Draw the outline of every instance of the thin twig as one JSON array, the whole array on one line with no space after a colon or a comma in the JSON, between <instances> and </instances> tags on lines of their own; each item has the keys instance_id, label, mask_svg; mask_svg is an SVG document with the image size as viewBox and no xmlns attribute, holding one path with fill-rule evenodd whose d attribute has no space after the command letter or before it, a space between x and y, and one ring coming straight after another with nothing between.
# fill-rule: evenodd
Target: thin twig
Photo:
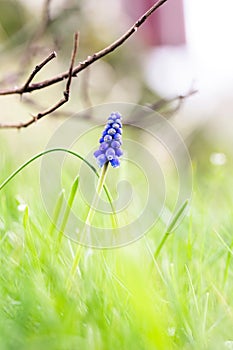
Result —
<instances>
[{"instance_id":1,"label":"thin twig","mask_svg":"<svg viewBox=\"0 0 233 350\"><path fill-rule=\"evenodd\" d=\"M27 127L36 121L51 113L55 111L59 108L69 100L71 82L72 80L72 74L76 56L78 47L78 33L75 33L74 40L74 45L71 57L71 59L69 71L69 75L67 81L65 90L63 93L64 97L53 106L44 111L39 113L35 116L32 117L29 121L25 122L16 123L8 124L1 124L0 122L0 128L18 128L18 129ZM37 72L38 72L38 68L34 68L36 69L34 70L35 74L32 73L28 80L34 77ZM46 63L44 62L47 60L48 63L48 57L47 59L42 62L40 66L36 66L41 69ZM37 69L36 73L35 71Z\"/></svg>"},{"instance_id":2,"label":"thin twig","mask_svg":"<svg viewBox=\"0 0 233 350\"><path fill-rule=\"evenodd\" d=\"M37 109L38 110L44 110L45 108L45 106L31 98L27 96L24 96L22 101L29 106L31 106ZM65 117L73 115L75 112L71 110L61 110L63 111L58 110L53 113L54 118L55 117Z\"/></svg>"},{"instance_id":3,"label":"thin twig","mask_svg":"<svg viewBox=\"0 0 233 350\"><path fill-rule=\"evenodd\" d=\"M27 90L27 89L29 85L34 78L37 73L50 61L56 57L57 55L55 51L54 50L51 54L38 65L36 65L33 71L27 80L22 89L21 95L22 94Z\"/></svg>"},{"instance_id":4,"label":"thin twig","mask_svg":"<svg viewBox=\"0 0 233 350\"><path fill-rule=\"evenodd\" d=\"M186 99L192 96L198 92L199 91L195 89L191 89L185 94L176 96L170 99L160 99L154 103L152 104L146 104L145 107L148 107L153 110L158 112L162 112L163 109L167 107L171 104L177 101L177 105L173 108L172 107L167 110L169 111L163 111L163 116L169 117L179 110ZM43 106L29 97L24 96L24 100L23 101L29 105L36 107L38 109L43 109ZM72 111L62 111L57 110L53 115L57 117L64 117L72 115L76 112ZM82 118L87 119L91 119L92 117L91 112L90 110L88 114L82 114ZM88 98L90 99L85 101L85 107L87 108L91 107L91 103L90 98ZM82 87L82 92L83 98L83 100L85 95L84 96L83 90L87 89L88 88L84 86L84 81ZM134 123L135 122L140 118L141 120L141 114L134 119ZM88 68L85 72L86 73L88 72ZM86 86L86 81L85 84ZM87 92L84 93L86 94ZM89 97L88 95L87 98Z\"/></svg>"},{"instance_id":5,"label":"thin twig","mask_svg":"<svg viewBox=\"0 0 233 350\"><path fill-rule=\"evenodd\" d=\"M172 102L178 101L176 102L178 102L176 106L173 108L171 108L166 111L162 114L167 118L170 118L176 113L180 110L186 98L188 98L193 95L197 93L199 91L197 90L191 90L190 92L184 95L181 95L176 98L176 99L174 98Z\"/></svg>"},{"instance_id":6,"label":"thin twig","mask_svg":"<svg viewBox=\"0 0 233 350\"><path fill-rule=\"evenodd\" d=\"M197 93L199 91L192 89L194 90L190 90L187 94L181 95L176 96L170 99L161 99L153 104L149 104L145 105L145 106L150 108L155 111L160 112L164 108L172 103L177 102L178 102L177 106L174 108L169 109L167 112L163 112L163 116L164 114L167 118L169 117L179 110L185 99ZM19 128L24 127L29 126L26 124L21 123L16 126L15 124L1 124L0 122L0 128L16 128L21 129ZM75 112L62 112L56 111L56 115L59 116L68 116L74 113ZM29 99L26 99L26 103L27 102L37 107L41 107L39 104ZM141 119L141 114L138 115L134 117L136 118L130 123L137 121ZM92 117L91 114L87 114L82 116L84 117L82 118L89 119ZM33 119L31 122L35 121L33 117Z\"/></svg>"},{"instance_id":7,"label":"thin twig","mask_svg":"<svg viewBox=\"0 0 233 350\"><path fill-rule=\"evenodd\" d=\"M66 87L65 91L63 93L64 97L53 106L50 108L40 113L35 117L38 119L40 119L45 116L55 111L69 100L70 93L70 89L72 78L72 74L78 47L78 33L75 33L74 40L74 45L72 53L70 66L69 71L69 75L67 80ZM29 125L25 124L25 127Z\"/></svg>"},{"instance_id":8,"label":"thin twig","mask_svg":"<svg viewBox=\"0 0 233 350\"><path fill-rule=\"evenodd\" d=\"M33 71L30 75L27 80L24 84L20 89L19 88L17 93L18 93L21 95L25 93L26 92L28 92L28 88L30 84L38 72L48 63L53 59L56 58L57 55L55 51L53 51L53 52L49 54L49 56L44 59L40 64L36 65ZM0 95L9 95L9 91L7 90L2 90L1 92L0 90Z\"/></svg>"},{"instance_id":9,"label":"thin twig","mask_svg":"<svg viewBox=\"0 0 233 350\"><path fill-rule=\"evenodd\" d=\"M42 81L38 83L31 83L32 80L37 73L33 72L29 77L26 83L21 87L11 88L13 89L0 90L0 95L24 94L50 86L66 79L68 79L65 92L64 90L64 98L52 107L38 114L27 122L11 123L0 123L0 128L18 128L16 129L24 128L32 124L36 121L49 114L55 111L65 103L69 100L69 93L71 81L72 77L77 77L78 73L85 69L92 64L98 60L112 52L119 47L130 37L135 33L138 29L148 18L151 14L164 4L168 0L160 0L156 3L136 21L134 25L119 38L111 44L105 48L94 54L82 62L81 62L75 67L73 67L76 54L78 37L74 48L71 61L70 69L66 72L60 74L52 78ZM46 2L49 4L49 1Z\"/></svg>"},{"instance_id":10,"label":"thin twig","mask_svg":"<svg viewBox=\"0 0 233 350\"><path fill-rule=\"evenodd\" d=\"M94 54L90 56L85 60L79 63L73 70L72 77L76 77L78 73L98 60L112 52L120 46L130 37L135 33L138 29L148 18L152 13L164 4L168 0L160 0L156 3L145 13L136 21L134 25L119 38L111 44L105 48ZM18 88L14 88L0 91L0 95L21 94L27 92L31 92L35 90L39 90L57 83L69 77L69 71L60 74L52 78L36 83L29 85L24 92L23 87Z\"/></svg>"},{"instance_id":11,"label":"thin twig","mask_svg":"<svg viewBox=\"0 0 233 350\"><path fill-rule=\"evenodd\" d=\"M179 95L174 97L170 99L161 99L152 104L148 104L147 106L153 110L156 111L158 111L170 104L174 102L178 102L178 106L175 109L175 111L180 108L180 107L182 103L186 98L190 97L198 92L198 90L194 89L189 89L191 90L187 93L183 95Z\"/></svg>"},{"instance_id":12,"label":"thin twig","mask_svg":"<svg viewBox=\"0 0 233 350\"><path fill-rule=\"evenodd\" d=\"M167 118L171 117L174 113L178 111L184 101L191 96L196 93L198 91L191 88L187 94L181 95L176 96L170 99L160 99L154 103L152 104L146 104L145 107L147 107L152 110L156 112L162 113L163 116ZM140 122L144 123L145 119L143 118L144 114L141 110L136 110L138 111L134 113L134 119L130 120L130 124ZM178 102L176 106L173 108L167 108L167 110L164 110L164 108L170 106L170 104L175 103L173 102Z\"/></svg>"}]
</instances>

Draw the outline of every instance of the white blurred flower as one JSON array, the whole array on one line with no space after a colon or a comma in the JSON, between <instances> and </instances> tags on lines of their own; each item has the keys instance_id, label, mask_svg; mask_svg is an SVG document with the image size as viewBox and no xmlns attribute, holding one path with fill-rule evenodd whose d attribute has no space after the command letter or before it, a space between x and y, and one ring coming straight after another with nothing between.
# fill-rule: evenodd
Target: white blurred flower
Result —
<instances>
[{"instance_id":1,"label":"white blurred flower","mask_svg":"<svg viewBox=\"0 0 233 350\"><path fill-rule=\"evenodd\" d=\"M226 163L227 159L226 155L223 153L212 153L210 156L210 161L213 165L220 166L224 165Z\"/></svg>"},{"instance_id":2,"label":"white blurred flower","mask_svg":"<svg viewBox=\"0 0 233 350\"><path fill-rule=\"evenodd\" d=\"M167 331L168 335L168 336L173 337L174 336L176 331L175 327L169 327Z\"/></svg>"}]
</instances>

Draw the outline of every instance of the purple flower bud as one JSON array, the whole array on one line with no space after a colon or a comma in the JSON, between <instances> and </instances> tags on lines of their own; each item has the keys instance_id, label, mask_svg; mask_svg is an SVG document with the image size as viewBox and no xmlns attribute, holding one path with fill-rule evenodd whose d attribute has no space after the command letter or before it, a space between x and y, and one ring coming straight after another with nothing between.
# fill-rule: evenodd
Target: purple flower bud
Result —
<instances>
[{"instance_id":1,"label":"purple flower bud","mask_svg":"<svg viewBox=\"0 0 233 350\"><path fill-rule=\"evenodd\" d=\"M109 116L108 121L109 119L115 121L117 117L115 113L111 113L110 118Z\"/></svg>"},{"instance_id":2,"label":"purple flower bud","mask_svg":"<svg viewBox=\"0 0 233 350\"><path fill-rule=\"evenodd\" d=\"M97 163L99 166L100 167L101 167L106 163L107 159L105 155L106 154L102 154L98 156L97 159Z\"/></svg>"},{"instance_id":3,"label":"purple flower bud","mask_svg":"<svg viewBox=\"0 0 233 350\"><path fill-rule=\"evenodd\" d=\"M114 140L118 140L116 141L121 140L121 135L118 133L117 132L114 136Z\"/></svg>"},{"instance_id":4,"label":"purple flower bud","mask_svg":"<svg viewBox=\"0 0 233 350\"><path fill-rule=\"evenodd\" d=\"M94 152L94 155L96 158L100 155L104 153L99 149Z\"/></svg>"},{"instance_id":5,"label":"purple flower bud","mask_svg":"<svg viewBox=\"0 0 233 350\"><path fill-rule=\"evenodd\" d=\"M110 145L106 142L102 142L100 145L99 149L102 151L106 150L109 146Z\"/></svg>"},{"instance_id":6,"label":"purple flower bud","mask_svg":"<svg viewBox=\"0 0 233 350\"><path fill-rule=\"evenodd\" d=\"M121 145L120 142L114 140L114 141L111 142L111 147L115 149L116 148L120 148Z\"/></svg>"},{"instance_id":7,"label":"purple flower bud","mask_svg":"<svg viewBox=\"0 0 233 350\"><path fill-rule=\"evenodd\" d=\"M114 168L120 166L120 162L118 158L119 157L116 157L111 160L110 161L111 164Z\"/></svg>"},{"instance_id":8,"label":"purple flower bud","mask_svg":"<svg viewBox=\"0 0 233 350\"><path fill-rule=\"evenodd\" d=\"M108 133L108 129L106 130L104 130L102 134L102 137L106 136Z\"/></svg>"},{"instance_id":9,"label":"purple flower bud","mask_svg":"<svg viewBox=\"0 0 233 350\"><path fill-rule=\"evenodd\" d=\"M112 126L112 128L117 129L121 128L119 127L121 126L117 123L114 123Z\"/></svg>"},{"instance_id":10,"label":"purple flower bud","mask_svg":"<svg viewBox=\"0 0 233 350\"><path fill-rule=\"evenodd\" d=\"M116 131L116 133L120 134L121 136L122 132L122 129L120 128L116 129L112 129Z\"/></svg>"},{"instance_id":11,"label":"purple flower bud","mask_svg":"<svg viewBox=\"0 0 233 350\"><path fill-rule=\"evenodd\" d=\"M110 118L116 120L116 119L120 119L121 121L122 117L119 112L113 112L112 114L111 112Z\"/></svg>"},{"instance_id":12,"label":"purple flower bud","mask_svg":"<svg viewBox=\"0 0 233 350\"><path fill-rule=\"evenodd\" d=\"M110 142L112 140L112 136L110 135L106 135L104 138L105 143L106 142Z\"/></svg>"},{"instance_id":13,"label":"purple flower bud","mask_svg":"<svg viewBox=\"0 0 233 350\"><path fill-rule=\"evenodd\" d=\"M105 153L105 155L109 161L113 159L115 156L115 152L113 148L108 148Z\"/></svg>"},{"instance_id":14,"label":"purple flower bud","mask_svg":"<svg viewBox=\"0 0 233 350\"><path fill-rule=\"evenodd\" d=\"M117 131L113 128L110 128L108 131L109 136L110 135L114 135L116 132Z\"/></svg>"},{"instance_id":15,"label":"purple flower bud","mask_svg":"<svg viewBox=\"0 0 233 350\"><path fill-rule=\"evenodd\" d=\"M123 151L119 148L117 148L116 150L115 148L115 153L117 157L119 157L123 155Z\"/></svg>"}]
</instances>

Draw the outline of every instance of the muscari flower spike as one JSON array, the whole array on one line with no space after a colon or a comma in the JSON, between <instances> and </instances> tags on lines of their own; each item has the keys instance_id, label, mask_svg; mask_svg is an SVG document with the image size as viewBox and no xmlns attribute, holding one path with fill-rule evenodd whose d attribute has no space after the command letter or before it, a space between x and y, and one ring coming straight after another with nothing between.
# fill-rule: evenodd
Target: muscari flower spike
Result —
<instances>
[{"instance_id":1,"label":"muscari flower spike","mask_svg":"<svg viewBox=\"0 0 233 350\"><path fill-rule=\"evenodd\" d=\"M123 155L123 151L121 150L122 140L122 116L117 112L112 112L109 117L106 125L101 137L99 141L100 145L98 150L94 152L94 155L97 160L97 164L101 167L106 163L109 162L114 168L119 166L120 162L119 157Z\"/></svg>"}]
</instances>

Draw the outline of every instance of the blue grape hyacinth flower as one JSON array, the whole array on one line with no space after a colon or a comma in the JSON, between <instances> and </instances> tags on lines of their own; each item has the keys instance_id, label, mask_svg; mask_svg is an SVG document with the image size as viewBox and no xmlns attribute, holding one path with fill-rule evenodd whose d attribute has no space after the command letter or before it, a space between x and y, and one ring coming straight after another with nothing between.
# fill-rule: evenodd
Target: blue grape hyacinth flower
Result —
<instances>
[{"instance_id":1,"label":"blue grape hyacinth flower","mask_svg":"<svg viewBox=\"0 0 233 350\"><path fill-rule=\"evenodd\" d=\"M122 140L122 117L119 112L112 112L109 117L106 125L101 137L99 141L100 145L98 150L93 153L97 161L97 163L101 168L105 164L109 162L114 167L119 167L120 163L119 157L123 155L123 151L121 150Z\"/></svg>"}]
</instances>

